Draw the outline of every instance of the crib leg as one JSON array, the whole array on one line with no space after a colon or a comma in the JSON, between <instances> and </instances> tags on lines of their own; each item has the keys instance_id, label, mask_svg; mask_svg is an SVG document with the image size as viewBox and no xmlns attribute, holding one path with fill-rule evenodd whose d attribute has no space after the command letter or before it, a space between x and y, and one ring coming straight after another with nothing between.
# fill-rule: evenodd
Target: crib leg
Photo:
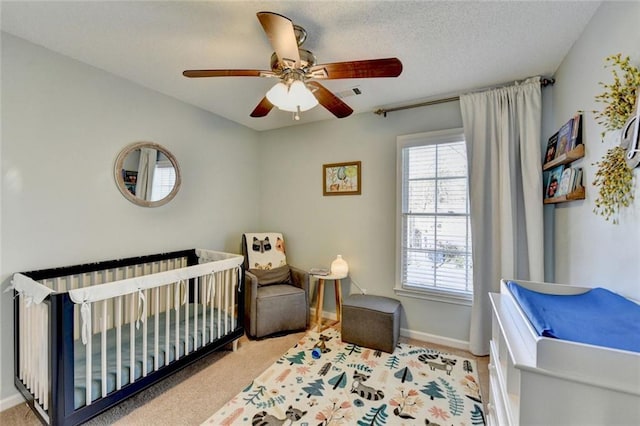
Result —
<instances>
[{"instance_id":1,"label":"crib leg","mask_svg":"<svg viewBox=\"0 0 640 426\"><path fill-rule=\"evenodd\" d=\"M235 352L237 351L238 345L238 340L234 340L232 346L232 351Z\"/></svg>"}]
</instances>

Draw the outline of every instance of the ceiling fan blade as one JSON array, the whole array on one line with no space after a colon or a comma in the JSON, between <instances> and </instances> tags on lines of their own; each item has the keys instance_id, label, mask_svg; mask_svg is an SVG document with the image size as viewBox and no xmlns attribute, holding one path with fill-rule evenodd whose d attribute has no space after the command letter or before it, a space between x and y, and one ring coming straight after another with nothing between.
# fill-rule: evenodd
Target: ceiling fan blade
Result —
<instances>
[{"instance_id":1,"label":"ceiling fan blade","mask_svg":"<svg viewBox=\"0 0 640 426\"><path fill-rule=\"evenodd\" d=\"M271 12L258 12L257 16L275 51L280 63L288 67L297 68L300 66L300 55L292 21L282 15Z\"/></svg>"},{"instance_id":2,"label":"ceiling fan blade","mask_svg":"<svg viewBox=\"0 0 640 426\"><path fill-rule=\"evenodd\" d=\"M238 69L228 69L226 70L187 70L183 71L183 76L191 78L214 77L228 77L232 76L249 77L267 77L276 76L273 72L269 71L258 70Z\"/></svg>"},{"instance_id":3,"label":"ceiling fan blade","mask_svg":"<svg viewBox=\"0 0 640 426\"><path fill-rule=\"evenodd\" d=\"M250 116L256 118L260 117L264 117L270 112L273 107L273 104L265 97L264 97L251 113Z\"/></svg>"},{"instance_id":4,"label":"ceiling fan blade","mask_svg":"<svg viewBox=\"0 0 640 426\"><path fill-rule=\"evenodd\" d=\"M386 59L365 60L323 64L318 65L311 68L310 73L310 78L327 79L367 78L392 77L396 77L401 74L403 67L401 61L396 58L384 58Z\"/></svg>"},{"instance_id":5,"label":"ceiling fan blade","mask_svg":"<svg viewBox=\"0 0 640 426\"><path fill-rule=\"evenodd\" d=\"M316 81L307 81L307 86L311 87L314 95L317 99L319 103L332 113L338 118L343 118L352 114L353 110L330 91Z\"/></svg>"}]
</instances>

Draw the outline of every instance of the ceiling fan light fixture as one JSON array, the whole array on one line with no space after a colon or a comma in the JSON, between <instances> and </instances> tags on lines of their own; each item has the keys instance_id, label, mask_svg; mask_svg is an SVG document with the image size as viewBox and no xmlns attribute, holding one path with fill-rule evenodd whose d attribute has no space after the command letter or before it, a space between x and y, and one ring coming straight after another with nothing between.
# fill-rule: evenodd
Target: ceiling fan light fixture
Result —
<instances>
[{"instance_id":1,"label":"ceiling fan light fixture","mask_svg":"<svg viewBox=\"0 0 640 426\"><path fill-rule=\"evenodd\" d=\"M275 106L281 110L298 113L302 111L306 111L318 105L318 101L305 84L299 80L295 80L287 86L284 82L280 82L273 86L266 94L267 99Z\"/></svg>"}]
</instances>

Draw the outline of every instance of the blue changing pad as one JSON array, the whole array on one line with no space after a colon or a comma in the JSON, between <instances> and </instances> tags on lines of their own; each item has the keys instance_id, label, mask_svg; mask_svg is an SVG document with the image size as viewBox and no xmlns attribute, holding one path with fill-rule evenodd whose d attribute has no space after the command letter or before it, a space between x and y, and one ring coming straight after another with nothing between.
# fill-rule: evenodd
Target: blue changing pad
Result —
<instances>
[{"instance_id":1,"label":"blue changing pad","mask_svg":"<svg viewBox=\"0 0 640 426\"><path fill-rule=\"evenodd\" d=\"M507 286L520 305L539 335L582 343L636 352L640 352L640 306L632 301L603 288L594 288L582 294L574 295L557 295L541 293L527 289L512 281L508 281Z\"/></svg>"}]
</instances>

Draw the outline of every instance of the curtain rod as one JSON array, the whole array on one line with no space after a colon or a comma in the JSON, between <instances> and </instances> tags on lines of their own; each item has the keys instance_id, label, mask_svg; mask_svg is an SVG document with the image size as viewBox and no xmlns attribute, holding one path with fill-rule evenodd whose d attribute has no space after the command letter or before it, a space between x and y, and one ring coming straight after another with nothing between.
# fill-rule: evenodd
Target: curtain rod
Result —
<instances>
[{"instance_id":1,"label":"curtain rod","mask_svg":"<svg viewBox=\"0 0 640 426\"><path fill-rule=\"evenodd\" d=\"M385 108L378 109L374 111L375 114L380 115L387 116L387 113L392 112L426 106L428 106L451 102L457 101L460 99L460 95L446 98L439 99L413 104L391 108L383 109ZM549 85L553 85L555 83L555 79L551 78L541 78L540 83L543 88Z\"/></svg>"}]
</instances>

